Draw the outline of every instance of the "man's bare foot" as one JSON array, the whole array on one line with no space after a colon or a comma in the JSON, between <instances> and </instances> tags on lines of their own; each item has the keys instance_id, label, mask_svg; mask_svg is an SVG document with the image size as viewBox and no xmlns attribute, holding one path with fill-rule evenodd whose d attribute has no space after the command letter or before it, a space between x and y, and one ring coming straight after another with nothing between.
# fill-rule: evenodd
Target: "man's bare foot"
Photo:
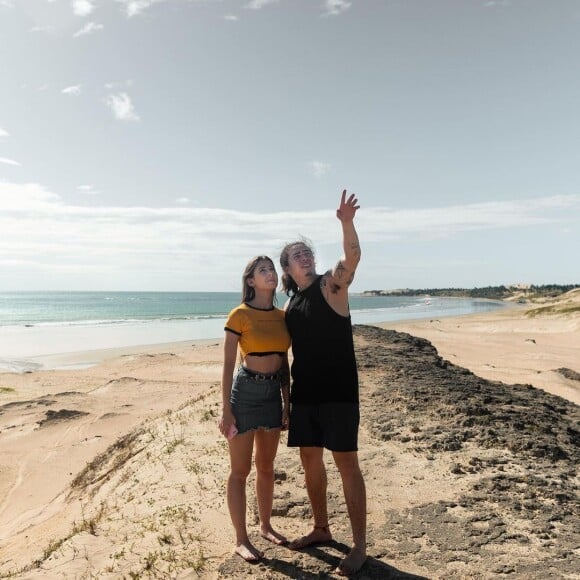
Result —
<instances>
[{"instance_id":1,"label":"man's bare foot","mask_svg":"<svg viewBox=\"0 0 580 580\"><path fill-rule=\"evenodd\" d=\"M288 543L288 539L279 533L274 530L271 526L260 529L261 536L265 539L277 545L284 545Z\"/></svg>"},{"instance_id":2,"label":"man's bare foot","mask_svg":"<svg viewBox=\"0 0 580 580\"><path fill-rule=\"evenodd\" d=\"M259 551L248 541L237 545L235 549L235 553L242 557L246 561L250 563L256 563L260 561L263 557L263 553Z\"/></svg>"},{"instance_id":3,"label":"man's bare foot","mask_svg":"<svg viewBox=\"0 0 580 580\"><path fill-rule=\"evenodd\" d=\"M332 540L332 535L328 526L315 526L310 533L291 542L288 547L293 550L300 550L309 546L327 542Z\"/></svg>"},{"instance_id":4,"label":"man's bare foot","mask_svg":"<svg viewBox=\"0 0 580 580\"><path fill-rule=\"evenodd\" d=\"M359 571L366 561L366 554L359 548L353 547L350 552L339 564L335 571L335 573L341 576L349 576Z\"/></svg>"}]
</instances>

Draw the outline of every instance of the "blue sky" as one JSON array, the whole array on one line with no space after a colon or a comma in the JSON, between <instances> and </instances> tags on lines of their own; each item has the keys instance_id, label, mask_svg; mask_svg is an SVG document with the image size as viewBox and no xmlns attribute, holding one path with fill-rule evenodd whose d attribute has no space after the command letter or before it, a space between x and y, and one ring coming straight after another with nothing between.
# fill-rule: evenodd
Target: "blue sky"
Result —
<instances>
[{"instance_id":1,"label":"blue sky","mask_svg":"<svg viewBox=\"0 0 580 580\"><path fill-rule=\"evenodd\" d=\"M343 187L358 194L362 207L356 219L364 253L353 290L417 287L481 286L516 283L580 283L580 57L580 4L574 0L35 0L0 0L0 290L237 290L244 265L256 252L277 256L283 243L303 233L315 243L320 272L331 266L340 255L340 229L334 213Z\"/></svg>"}]
</instances>

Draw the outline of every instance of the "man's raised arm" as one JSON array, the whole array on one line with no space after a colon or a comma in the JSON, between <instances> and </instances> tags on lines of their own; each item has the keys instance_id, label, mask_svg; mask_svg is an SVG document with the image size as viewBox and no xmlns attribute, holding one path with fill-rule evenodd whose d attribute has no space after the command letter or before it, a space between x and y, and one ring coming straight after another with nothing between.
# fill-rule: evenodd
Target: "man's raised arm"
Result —
<instances>
[{"instance_id":1,"label":"man's raised arm","mask_svg":"<svg viewBox=\"0 0 580 580\"><path fill-rule=\"evenodd\" d=\"M357 233L354 224L354 219L356 212L360 207L358 204L358 200L353 193L346 199L347 190L343 190L339 207L336 214L341 223L343 234L343 248L344 254L334 267L330 272L330 276L331 292L336 293L342 290L347 290L349 285L353 282L355 272L361 257L361 250Z\"/></svg>"}]
</instances>

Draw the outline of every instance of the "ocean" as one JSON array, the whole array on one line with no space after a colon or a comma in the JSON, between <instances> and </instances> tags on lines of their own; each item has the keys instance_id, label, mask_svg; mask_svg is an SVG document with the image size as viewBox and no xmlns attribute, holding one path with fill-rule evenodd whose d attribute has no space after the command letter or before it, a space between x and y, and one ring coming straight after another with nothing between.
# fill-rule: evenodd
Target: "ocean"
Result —
<instances>
[{"instance_id":1,"label":"ocean","mask_svg":"<svg viewBox=\"0 0 580 580\"><path fill-rule=\"evenodd\" d=\"M240 302L239 292L0 292L0 369L19 372L41 368L53 367L47 357L72 353L192 340L222 338L226 314ZM353 324L362 324L472 314L503 308L505 304L498 301L459 298L378 296L353 294L349 297ZM280 308L285 303L286 297L282 294L277 296Z\"/></svg>"}]
</instances>

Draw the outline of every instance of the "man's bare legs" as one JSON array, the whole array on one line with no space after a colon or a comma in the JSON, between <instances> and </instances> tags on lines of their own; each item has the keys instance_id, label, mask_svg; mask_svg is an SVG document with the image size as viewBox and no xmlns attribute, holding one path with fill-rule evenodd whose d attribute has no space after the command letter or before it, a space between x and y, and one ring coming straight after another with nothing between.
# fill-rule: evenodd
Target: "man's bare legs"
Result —
<instances>
[{"instance_id":1,"label":"man's bare legs","mask_svg":"<svg viewBox=\"0 0 580 580\"><path fill-rule=\"evenodd\" d=\"M279 545L287 543L287 539L273 529L270 522L273 502L274 480L274 469L273 465L277 450L280 437L280 429L273 430L257 430L255 436L256 490L261 536L275 544Z\"/></svg>"},{"instance_id":2,"label":"man's bare legs","mask_svg":"<svg viewBox=\"0 0 580 580\"><path fill-rule=\"evenodd\" d=\"M327 481L326 470L323 461L323 453L324 449L320 447L300 447L300 455L305 474L305 481L313 515L314 521L314 527L310 533L290 543L289 547L294 550L298 550L310 545L330 541L332 538L328 524L327 499Z\"/></svg>"},{"instance_id":3,"label":"man's bare legs","mask_svg":"<svg viewBox=\"0 0 580 580\"><path fill-rule=\"evenodd\" d=\"M362 567L366 559L366 489L364 481L359 465L357 452L333 452L333 457L341 476L344 494L353 534L353 547L347 557L342 560L335 571L337 574L347 576L356 572Z\"/></svg>"}]
</instances>

